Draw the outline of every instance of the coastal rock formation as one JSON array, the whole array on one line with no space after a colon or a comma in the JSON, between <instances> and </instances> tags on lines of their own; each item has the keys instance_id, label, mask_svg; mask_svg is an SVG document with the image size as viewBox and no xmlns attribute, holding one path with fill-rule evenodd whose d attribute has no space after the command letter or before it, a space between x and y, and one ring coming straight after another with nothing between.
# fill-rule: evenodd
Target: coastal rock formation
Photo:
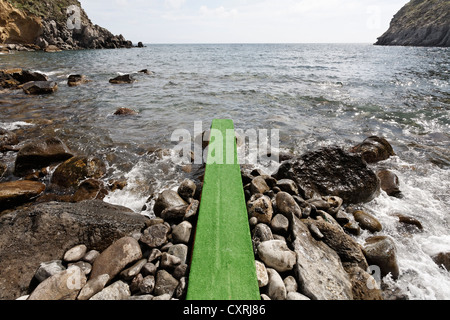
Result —
<instances>
[{"instance_id":1,"label":"coastal rock formation","mask_svg":"<svg viewBox=\"0 0 450 320\"><path fill-rule=\"evenodd\" d=\"M122 35L117 36L113 34L106 29L92 23L78 0L66 0L62 1L48 0L38 1L16 0L0 0L0 44L22 44L33 45L44 50L48 48L53 48L52 52L60 50L83 49L122 48L129 48L133 46L131 41L127 41Z\"/></svg>"},{"instance_id":2,"label":"coastal rock formation","mask_svg":"<svg viewBox=\"0 0 450 320\"><path fill-rule=\"evenodd\" d=\"M411 0L395 15L391 22L389 30L381 36L375 44L380 45L422 46L450 47L450 2L447 0Z\"/></svg>"}]
</instances>

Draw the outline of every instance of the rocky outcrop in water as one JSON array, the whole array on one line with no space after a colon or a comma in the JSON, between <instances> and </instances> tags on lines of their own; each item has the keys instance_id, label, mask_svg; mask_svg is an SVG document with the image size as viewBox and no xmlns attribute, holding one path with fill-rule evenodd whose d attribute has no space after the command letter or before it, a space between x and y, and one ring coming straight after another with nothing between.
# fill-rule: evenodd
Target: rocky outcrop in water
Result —
<instances>
[{"instance_id":1,"label":"rocky outcrop in water","mask_svg":"<svg viewBox=\"0 0 450 320\"><path fill-rule=\"evenodd\" d=\"M411 0L395 15L391 22L389 30L380 37L375 45L398 45L403 46L450 47L450 2L446 0Z\"/></svg>"},{"instance_id":2,"label":"rocky outcrop in water","mask_svg":"<svg viewBox=\"0 0 450 320\"><path fill-rule=\"evenodd\" d=\"M80 1L74 0L57 1L53 0L37 1L17 0L0 0L0 44L14 44L27 45L24 50L33 50L38 48L49 51L80 49L125 48L129 48L133 46L131 41L126 40L122 35L114 35L106 29L92 23L85 12L81 7Z\"/></svg>"}]
</instances>

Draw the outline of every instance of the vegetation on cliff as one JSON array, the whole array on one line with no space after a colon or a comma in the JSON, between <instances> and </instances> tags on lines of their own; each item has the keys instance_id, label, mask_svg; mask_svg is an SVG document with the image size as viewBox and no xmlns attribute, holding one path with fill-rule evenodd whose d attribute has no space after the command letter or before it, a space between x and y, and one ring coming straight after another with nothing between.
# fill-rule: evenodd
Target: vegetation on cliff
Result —
<instances>
[{"instance_id":1,"label":"vegetation on cliff","mask_svg":"<svg viewBox=\"0 0 450 320\"><path fill-rule=\"evenodd\" d=\"M389 30L378 39L376 45L393 45L416 46L433 46L446 47L450 46L450 1L446 0L411 0L395 15L391 22Z\"/></svg>"}]
</instances>

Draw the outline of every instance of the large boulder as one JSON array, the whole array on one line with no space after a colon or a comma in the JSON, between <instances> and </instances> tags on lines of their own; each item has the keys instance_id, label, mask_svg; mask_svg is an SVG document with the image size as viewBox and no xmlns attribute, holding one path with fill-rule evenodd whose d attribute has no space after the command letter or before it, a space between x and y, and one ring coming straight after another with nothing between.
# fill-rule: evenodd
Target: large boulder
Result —
<instances>
[{"instance_id":1,"label":"large boulder","mask_svg":"<svg viewBox=\"0 0 450 320\"><path fill-rule=\"evenodd\" d=\"M137 214L127 208L109 204L96 200L90 200L77 203L58 203L54 202L38 204L25 209L13 211L0 217L0 299L14 299L27 293L34 274L39 267L42 261L62 260L65 252L79 244L84 244L90 249L102 252L116 240L142 230L145 226L146 219L143 215Z\"/></svg>"},{"instance_id":2,"label":"large boulder","mask_svg":"<svg viewBox=\"0 0 450 320\"><path fill-rule=\"evenodd\" d=\"M40 182L34 181L19 180L10 182L0 183L0 212L4 209L11 208L31 201L42 193L45 189L45 184Z\"/></svg>"},{"instance_id":3,"label":"large boulder","mask_svg":"<svg viewBox=\"0 0 450 320\"><path fill-rule=\"evenodd\" d=\"M294 267L294 271L299 288L299 291L311 299L318 300L352 300L352 285L350 281L349 276L345 270L337 253L323 242L315 240L310 233L307 226L295 216L291 216L292 237L293 241L292 246L297 256L297 260Z\"/></svg>"},{"instance_id":4,"label":"large boulder","mask_svg":"<svg viewBox=\"0 0 450 320\"><path fill-rule=\"evenodd\" d=\"M338 147L328 147L304 154L302 156L283 162L280 166L278 170L273 176L278 180L285 179L290 179L295 181L299 187L305 191L305 194L311 197L315 195L330 196L339 196L346 204L368 202L378 195L380 187L380 183L376 175L358 155L351 154Z\"/></svg>"},{"instance_id":5,"label":"large boulder","mask_svg":"<svg viewBox=\"0 0 450 320\"><path fill-rule=\"evenodd\" d=\"M15 175L20 176L24 176L34 169L40 169L55 163L66 160L74 156L67 146L58 138L53 137L43 140L32 140L28 142L22 147L20 149L17 155L15 163Z\"/></svg>"}]
</instances>

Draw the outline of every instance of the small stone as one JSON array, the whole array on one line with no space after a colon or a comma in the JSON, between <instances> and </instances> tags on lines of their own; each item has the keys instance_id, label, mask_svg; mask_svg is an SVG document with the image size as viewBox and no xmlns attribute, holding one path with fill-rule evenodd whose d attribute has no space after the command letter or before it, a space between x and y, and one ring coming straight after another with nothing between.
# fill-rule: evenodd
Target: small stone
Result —
<instances>
[{"instance_id":1,"label":"small stone","mask_svg":"<svg viewBox=\"0 0 450 320\"><path fill-rule=\"evenodd\" d=\"M257 176L259 177L254 178L251 183L250 186L250 190L252 194L259 194L257 193L263 194L268 191L270 190L270 189L265 180L262 176Z\"/></svg>"},{"instance_id":2,"label":"small stone","mask_svg":"<svg viewBox=\"0 0 450 320\"><path fill-rule=\"evenodd\" d=\"M286 234L288 231L289 225L289 221L285 216L281 214L277 214L272 220L270 224L272 231L276 233L282 234Z\"/></svg>"},{"instance_id":3,"label":"small stone","mask_svg":"<svg viewBox=\"0 0 450 320\"><path fill-rule=\"evenodd\" d=\"M265 294L261 294L261 300L264 301L270 301L271 300L270 297Z\"/></svg>"},{"instance_id":4,"label":"small stone","mask_svg":"<svg viewBox=\"0 0 450 320\"><path fill-rule=\"evenodd\" d=\"M67 84L71 87L76 86L78 86L82 84L90 82L89 79L88 81L84 75L80 75L76 74L78 75L69 75Z\"/></svg>"},{"instance_id":5,"label":"small stone","mask_svg":"<svg viewBox=\"0 0 450 320\"><path fill-rule=\"evenodd\" d=\"M166 269L172 270L177 266L181 264L181 259L176 256L169 254L166 252L164 252L161 257L161 268Z\"/></svg>"},{"instance_id":6,"label":"small stone","mask_svg":"<svg viewBox=\"0 0 450 320\"><path fill-rule=\"evenodd\" d=\"M281 277L277 271L271 268L267 268L269 279L267 290L267 294L270 298L272 300L286 300L286 296L287 294L285 286L283 281Z\"/></svg>"},{"instance_id":7,"label":"small stone","mask_svg":"<svg viewBox=\"0 0 450 320\"><path fill-rule=\"evenodd\" d=\"M297 292L298 288L297 282L293 276L289 276L285 278L283 282L284 282L286 289L287 292Z\"/></svg>"},{"instance_id":8,"label":"small stone","mask_svg":"<svg viewBox=\"0 0 450 320\"><path fill-rule=\"evenodd\" d=\"M41 263L38 269L35 274L35 278L40 282L41 282L50 277L67 269L62 265L62 261L60 260L55 260L53 261L45 262Z\"/></svg>"},{"instance_id":9,"label":"small stone","mask_svg":"<svg viewBox=\"0 0 450 320\"><path fill-rule=\"evenodd\" d=\"M98 256L100 255L100 252L96 250L90 250L90 251L86 253L84 257L82 259L87 262L91 264L93 264L93 263Z\"/></svg>"},{"instance_id":10,"label":"small stone","mask_svg":"<svg viewBox=\"0 0 450 320\"><path fill-rule=\"evenodd\" d=\"M361 210L357 210L353 212L353 215L355 219L359 224L362 229L367 230L373 233L382 231L382 226L380 222L373 216Z\"/></svg>"},{"instance_id":11,"label":"small stone","mask_svg":"<svg viewBox=\"0 0 450 320\"><path fill-rule=\"evenodd\" d=\"M253 231L252 237L252 241L253 247L255 254L257 254L257 249L260 243L274 239L273 236L272 232L269 226L265 224L261 223L257 224Z\"/></svg>"},{"instance_id":12,"label":"small stone","mask_svg":"<svg viewBox=\"0 0 450 320\"><path fill-rule=\"evenodd\" d=\"M261 262L257 260L255 261L256 267L256 273L259 287L261 288L266 286L268 284L269 280L267 271L265 266L264 263Z\"/></svg>"},{"instance_id":13,"label":"small stone","mask_svg":"<svg viewBox=\"0 0 450 320\"><path fill-rule=\"evenodd\" d=\"M114 113L114 115L119 116L128 116L137 115L138 113L138 112L129 108L122 107L122 108L117 109Z\"/></svg>"},{"instance_id":14,"label":"small stone","mask_svg":"<svg viewBox=\"0 0 450 320\"><path fill-rule=\"evenodd\" d=\"M144 243L151 248L154 248L159 247L163 245L168 241L167 237L169 233L170 229L170 227L165 224L156 224L158 225L153 225L146 229L145 229L141 238L140 241Z\"/></svg>"},{"instance_id":15,"label":"small stone","mask_svg":"<svg viewBox=\"0 0 450 320\"><path fill-rule=\"evenodd\" d=\"M87 280L85 275L78 266L72 266L67 269L52 276L41 282L29 296L28 300L75 300L80 290L85 285Z\"/></svg>"},{"instance_id":16,"label":"small stone","mask_svg":"<svg viewBox=\"0 0 450 320\"><path fill-rule=\"evenodd\" d=\"M155 295L159 296L160 295L167 294L171 296L169 297L172 297L179 283L179 281L166 271L164 270L159 270L157 273L156 277L156 281L154 291Z\"/></svg>"},{"instance_id":17,"label":"small stone","mask_svg":"<svg viewBox=\"0 0 450 320\"><path fill-rule=\"evenodd\" d=\"M272 203L269 197L261 194L254 194L247 203L247 207L248 213L250 217L256 217L259 223L264 223L269 224L271 221L273 213Z\"/></svg>"},{"instance_id":18,"label":"small stone","mask_svg":"<svg viewBox=\"0 0 450 320\"><path fill-rule=\"evenodd\" d=\"M148 259L148 262L152 262L160 258L162 254L162 252L158 249L155 248L154 250L153 248Z\"/></svg>"},{"instance_id":19,"label":"small stone","mask_svg":"<svg viewBox=\"0 0 450 320\"><path fill-rule=\"evenodd\" d=\"M292 180L290 179L280 179L282 180L278 180L276 185L281 191L286 192L292 195L298 195L299 193L297 184Z\"/></svg>"},{"instance_id":20,"label":"small stone","mask_svg":"<svg viewBox=\"0 0 450 320\"><path fill-rule=\"evenodd\" d=\"M104 274L94 278L91 278L81 290L77 298L77 300L87 300L99 292L103 290L106 284L109 280L109 275L105 274Z\"/></svg>"},{"instance_id":21,"label":"small stone","mask_svg":"<svg viewBox=\"0 0 450 320\"><path fill-rule=\"evenodd\" d=\"M151 263L147 263L142 267L141 272L144 276L151 275L155 275L157 271L157 268L155 264Z\"/></svg>"},{"instance_id":22,"label":"small stone","mask_svg":"<svg viewBox=\"0 0 450 320\"><path fill-rule=\"evenodd\" d=\"M142 281L139 286L139 289L141 293L146 294L150 294L154 291L155 285L155 278L153 275L149 275L145 277L144 277Z\"/></svg>"},{"instance_id":23,"label":"small stone","mask_svg":"<svg viewBox=\"0 0 450 320\"><path fill-rule=\"evenodd\" d=\"M314 198L307 201L307 203L314 206L317 210L321 210L328 211L326 210L330 209L330 205L327 201L320 198Z\"/></svg>"},{"instance_id":24,"label":"small stone","mask_svg":"<svg viewBox=\"0 0 450 320\"><path fill-rule=\"evenodd\" d=\"M174 298L181 299L185 294L187 290L187 284L186 277L185 279L184 277L179 280L179 284L176 289L174 294Z\"/></svg>"},{"instance_id":25,"label":"small stone","mask_svg":"<svg viewBox=\"0 0 450 320\"><path fill-rule=\"evenodd\" d=\"M156 296L151 300L155 301L159 301L170 300L172 297L172 295L168 294L161 294L163 295Z\"/></svg>"},{"instance_id":26,"label":"small stone","mask_svg":"<svg viewBox=\"0 0 450 320\"><path fill-rule=\"evenodd\" d=\"M184 201L176 191L170 190L164 190L163 192L159 194L155 202L154 208L154 212L157 217L160 217L161 213L166 209L172 207L186 206L188 203Z\"/></svg>"},{"instance_id":27,"label":"small stone","mask_svg":"<svg viewBox=\"0 0 450 320\"><path fill-rule=\"evenodd\" d=\"M180 185L177 191L181 198L187 202L187 203L191 203L195 194L196 190L196 186L195 182L189 179L185 179Z\"/></svg>"},{"instance_id":28,"label":"small stone","mask_svg":"<svg viewBox=\"0 0 450 320\"><path fill-rule=\"evenodd\" d=\"M200 202L197 200L192 200L190 204L186 210L185 217L184 215L184 220L190 220L197 215Z\"/></svg>"},{"instance_id":29,"label":"small stone","mask_svg":"<svg viewBox=\"0 0 450 320\"><path fill-rule=\"evenodd\" d=\"M69 267L73 265L75 265L79 267L84 273L85 275L89 275L92 269L92 265L91 264L84 261L80 261L73 263L69 263L68 266Z\"/></svg>"},{"instance_id":30,"label":"small stone","mask_svg":"<svg viewBox=\"0 0 450 320\"><path fill-rule=\"evenodd\" d=\"M191 223L187 221L183 221L183 222L173 228L172 233L173 242L176 243L185 243L185 244L189 243L189 242L191 235L192 225Z\"/></svg>"},{"instance_id":31,"label":"small stone","mask_svg":"<svg viewBox=\"0 0 450 320\"><path fill-rule=\"evenodd\" d=\"M87 249L88 248L84 245L82 244L74 247L67 251L64 256L64 261L68 262L72 262L77 261L82 259L86 253Z\"/></svg>"},{"instance_id":32,"label":"small stone","mask_svg":"<svg viewBox=\"0 0 450 320\"><path fill-rule=\"evenodd\" d=\"M186 264L179 264L174 270L172 274L174 277L175 278L179 280L180 279L186 276L189 266Z\"/></svg>"},{"instance_id":33,"label":"small stone","mask_svg":"<svg viewBox=\"0 0 450 320\"><path fill-rule=\"evenodd\" d=\"M290 216L293 215L300 219L302 218L302 212L300 207L291 195L285 192L282 191L277 193L276 198L276 205L279 212L280 213L284 215L289 219Z\"/></svg>"},{"instance_id":34,"label":"small stone","mask_svg":"<svg viewBox=\"0 0 450 320\"><path fill-rule=\"evenodd\" d=\"M140 273L143 266L147 263L147 259L142 259L138 261L135 264L128 268L124 270L120 273L120 276L125 280L129 280L133 279L136 275Z\"/></svg>"},{"instance_id":35,"label":"small stone","mask_svg":"<svg viewBox=\"0 0 450 320\"><path fill-rule=\"evenodd\" d=\"M287 300L301 300L305 301L307 300L311 300L311 299L297 292L288 292L286 299Z\"/></svg>"},{"instance_id":36,"label":"small stone","mask_svg":"<svg viewBox=\"0 0 450 320\"><path fill-rule=\"evenodd\" d=\"M277 240L271 240L260 243L257 249L258 251L258 255L263 262L269 267L273 268L279 272L283 272L287 271L292 270L296 262L296 254L288 248L285 242Z\"/></svg>"},{"instance_id":37,"label":"small stone","mask_svg":"<svg viewBox=\"0 0 450 320\"><path fill-rule=\"evenodd\" d=\"M171 255L173 255L179 258L181 263L182 264L186 263L187 259L188 251L188 249L187 245L183 244L176 244L169 248L169 249L167 252Z\"/></svg>"},{"instance_id":38,"label":"small stone","mask_svg":"<svg viewBox=\"0 0 450 320\"><path fill-rule=\"evenodd\" d=\"M132 295L131 294L128 284L120 280L115 282L90 298L89 300L125 300Z\"/></svg>"},{"instance_id":39,"label":"small stone","mask_svg":"<svg viewBox=\"0 0 450 320\"><path fill-rule=\"evenodd\" d=\"M397 215L399 219L399 222L405 224L409 225L413 225L417 227L419 230L423 230L423 227L420 221L412 217L401 215Z\"/></svg>"}]
</instances>

